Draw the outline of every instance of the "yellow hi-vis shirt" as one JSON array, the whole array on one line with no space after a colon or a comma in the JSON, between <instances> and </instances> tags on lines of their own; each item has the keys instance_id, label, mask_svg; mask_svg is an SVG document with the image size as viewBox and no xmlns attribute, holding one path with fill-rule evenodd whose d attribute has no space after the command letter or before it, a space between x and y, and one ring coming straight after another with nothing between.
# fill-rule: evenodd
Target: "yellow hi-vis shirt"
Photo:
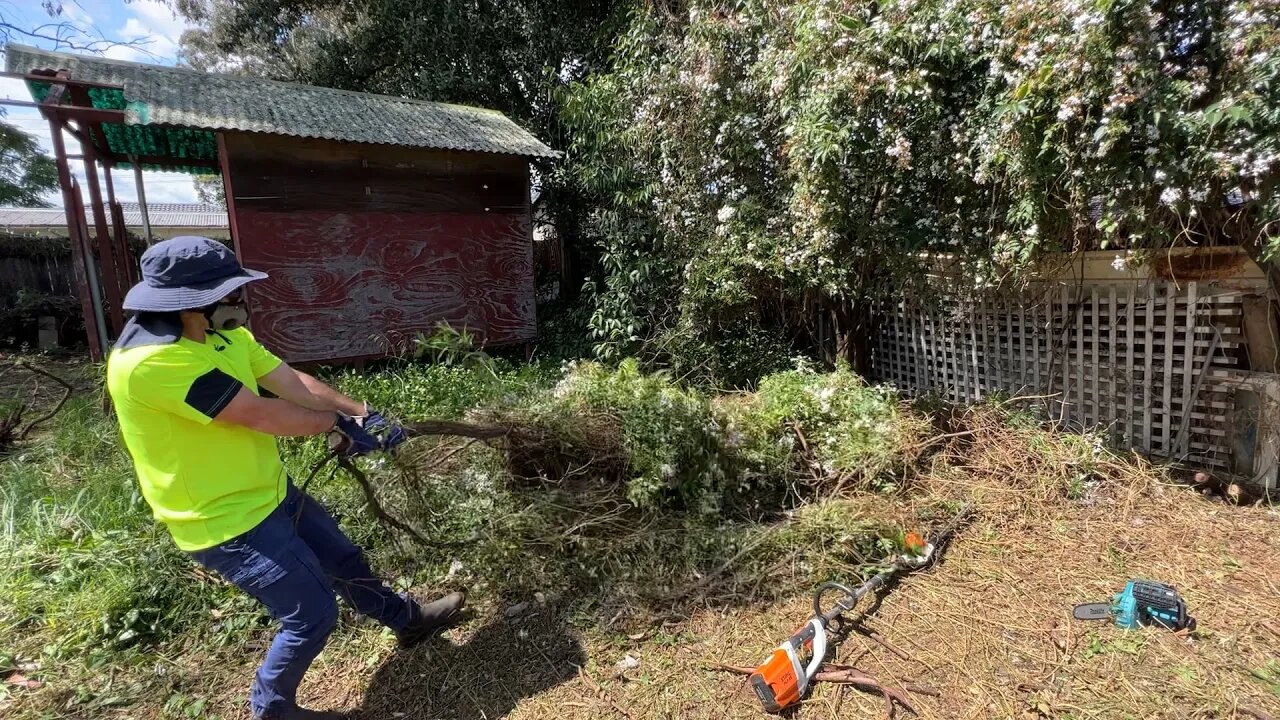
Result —
<instances>
[{"instance_id":1,"label":"yellow hi-vis shirt","mask_svg":"<svg viewBox=\"0 0 1280 720\"><path fill-rule=\"evenodd\" d=\"M257 379L277 368L282 361L256 341L246 328L210 334L204 344L181 338L176 343L116 349L110 353L107 365L107 383L126 447L132 457L142 493L157 520L165 524L179 549L192 551L215 546L251 530L274 510L284 498L288 480L273 436L247 428L212 422L243 386L258 395Z\"/></svg>"}]
</instances>

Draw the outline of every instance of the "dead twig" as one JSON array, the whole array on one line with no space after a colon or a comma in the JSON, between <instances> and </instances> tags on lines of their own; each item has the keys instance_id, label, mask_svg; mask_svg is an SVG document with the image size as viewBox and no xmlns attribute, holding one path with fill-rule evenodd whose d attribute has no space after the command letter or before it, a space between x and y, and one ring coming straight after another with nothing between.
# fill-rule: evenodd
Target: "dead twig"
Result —
<instances>
[{"instance_id":1,"label":"dead twig","mask_svg":"<svg viewBox=\"0 0 1280 720\"><path fill-rule=\"evenodd\" d=\"M864 677L874 679L873 677L851 665L832 663L827 663L822 666L818 675L824 675L823 681L830 682L851 684L839 678L845 677L842 673L855 673ZM932 687L913 684L905 684L900 688L912 693L934 697L940 697L941 693Z\"/></svg>"},{"instance_id":2,"label":"dead twig","mask_svg":"<svg viewBox=\"0 0 1280 720\"><path fill-rule=\"evenodd\" d=\"M916 452L920 452L935 444L944 440L961 437L973 436L977 432L973 430L966 430L939 435L929 439L916 448Z\"/></svg>"},{"instance_id":3,"label":"dead twig","mask_svg":"<svg viewBox=\"0 0 1280 720\"><path fill-rule=\"evenodd\" d=\"M379 520L409 535L416 541L425 546L431 544L413 528L406 523L389 514L377 499L376 495L372 486L364 472L360 470L350 458L339 457L337 465L344 470L361 486L369 506Z\"/></svg>"},{"instance_id":4,"label":"dead twig","mask_svg":"<svg viewBox=\"0 0 1280 720\"><path fill-rule=\"evenodd\" d=\"M812 478L815 483L821 482L823 476L820 464L815 461L814 456L810 449L808 442L801 428L800 423L794 422L791 427L799 442L804 456L809 466ZM839 491L844 483L844 479L842 478L833 495L838 495Z\"/></svg>"},{"instance_id":5,"label":"dead twig","mask_svg":"<svg viewBox=\"0 0 1280 720\"><path fill-rule=\"evenodd\" d=\"M1247 706L1238 706L1236 710L1237 714L1244 715L1254 718L1257 720L1274 720L1273 716L1264 711Z\"/></svg>"},{"instance_id":6,"label":"dead twig","mask_svg":"<svg viewBox=\"0 0 1280 720\"><path fill-rule=\"evenodd\" d=\"M895 646L886 639L878 632L861 622L857 622L852 626L855 631L880 645L898 658L907 662L919 662L904 651Z\"/></svg>"},{"instance_id":7,"label":"dead twig","mask_svg":"<svg viewBox=\"0 0 1280 720\"><path fill-rule=\"evenodd\" d=\"M629 720L632 718L631 714L624 708L617 704L602 687L586 673L583 667L575 665L577 669L579 677L590 687L591 687L599 699L609 704L617 712Z\"/></svg>"},{"instance_id":8,"label":"dead twig","mask_svg":"<svg viewBox=\"0 0 1280 720\"><path fill-rule=\"evenodd\" d=\"M1002 401L998 404L1003 405L1008 405L1020 401L1050 399L1061 396L1062 393L1051 393L1053 394L1031 395L1021 395L1012 397Z\"/></svg>"},{"instance_id":9,"label":"dead twig","mask_svg":"<svg viewBox=\"0 0 1280 720\"><path fill-rule=\"evenodd\" d=\"M63 379L39 367L21 360L15 360L13 366L52 380L63 387L64 393L53 409L28 423L25 428L16 434L16 440L25 440L36 427L52 418L59 413L74 392L72 385Z\"/></svg>"}]
</instances>

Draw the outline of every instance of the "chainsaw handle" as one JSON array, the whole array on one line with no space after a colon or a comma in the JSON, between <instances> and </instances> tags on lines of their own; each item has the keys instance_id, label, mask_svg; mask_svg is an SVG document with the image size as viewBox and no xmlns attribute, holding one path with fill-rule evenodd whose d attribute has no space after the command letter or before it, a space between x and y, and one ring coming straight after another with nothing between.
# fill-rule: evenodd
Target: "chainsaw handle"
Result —
<instances>
[{"instance_id":1,"label":"chainsaw handle","mask_svg":"<svg viewBox=\"0 0 1280 720\"><path fill-rule=\"evenodd\" d=\"M854 608L861 597L856 591L844 584L833 581L827 581L818 586L813 597L813 605L814 615L828 622L832 621L835 617ZM834 607L829 611L824 610L822 606L822 599L829 591L837 591L842 593L852 600L847 606L843 600L837 601Z\"/></svg>"},{"instance_id":2,"label":"chainsaw handle","mask_svg":"<svg viewBox=\"0 0 1280 720\"><path fill-rule=\"evenodd\" d=\"M827 639L825 625L821 619L816 617L810 620L809 626L813 629L812 654L809 664L805 669L804 679L801 683L801 695L807 690L810 683L823 663L827 649Z\"/></svg>"}]
</instances>

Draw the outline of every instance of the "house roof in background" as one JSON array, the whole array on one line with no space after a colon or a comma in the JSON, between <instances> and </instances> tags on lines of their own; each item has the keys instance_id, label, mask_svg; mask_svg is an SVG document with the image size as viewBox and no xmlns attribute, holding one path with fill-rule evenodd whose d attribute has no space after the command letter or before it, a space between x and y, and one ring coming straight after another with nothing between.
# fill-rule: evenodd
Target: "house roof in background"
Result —
<instances>
[{"instance_id":1,"label":"house roof in background","mask_svg":"<svg viewBox=\"0 0 1280 720\"><path fill-rule=\"evenodd\" d=\"M94 89L89 92L94 107L125 110L125 128L142 126L158 137L109 137L112 151L120 154L153 155L124 145L169 145L174 151L182 150L183 138L159 138L158 133L189 132L191 128L209 131L244 131L353 142L518 155L539 158L554 158L560 155L500 112L472 107L350 91L249 77L214 74L185 69L49 51L12 43L5 48L7 70L15 72L66 70L70 79L119 85L123 90ZM205 160L207 138L187 138L201 152L175 156ZM47 83L29 82L34 97L41 101L51 86Z\"/></svg>"},{"instance_id":2,"label":"house roof in background","mask_svg":"<svg viewBox=\"0 0 1280 720\"><path fill-rule=\"evenodd\" d=\"M194 203L148 203L150 225L154 228L228 228L228 217L225 209L217 205ZM0 228L67 228L66 214L62 208L30 208L0 207ZM142 227L141 213L137 202L121 202L126 226ZM91 228L94 220L86 210L87 223Z\"/></svg>"}]
</instances>

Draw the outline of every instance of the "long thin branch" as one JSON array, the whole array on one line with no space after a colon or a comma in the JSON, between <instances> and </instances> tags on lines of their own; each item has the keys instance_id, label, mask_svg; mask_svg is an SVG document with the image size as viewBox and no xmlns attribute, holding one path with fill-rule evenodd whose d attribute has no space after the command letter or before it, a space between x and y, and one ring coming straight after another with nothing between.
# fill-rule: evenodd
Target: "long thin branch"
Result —
<instances>
[{"instance_id":1,"label":"long thin branch","mask_svg":"<svg viewBox=\"0 0 1280 720\"><path fill-rule=\"evenodd\" d=\"M14 367L20 367L38 375L48 378L61 385L64 389L64 394L52 410L30 422L18 436L18 440L25 440L32 430L37 426L55 416L63 407L74 392L73 387L63 379L38 367L19 360L14 363Z\"/></svg>"},{"instance_id":2,"label":"long thin branch","mask_svg":"<svg viewBox=\"0 0 1280 720\"><path fill-rule=\"evenodd\" d=\"M151 42L146 38L138 38L126 41L114 41L100 35L95 38L84 30L69 22L48 23L29 29L18 26L8 22L0 22L0 36L7 38L15 34L36 40L42 40L53 43L55 50L70 49L99 53L114 47L130 47L137 48L148 54L152 54L144 48Z\"/></svg>"},{"instance_id":3,"label":"long thin branch","mask_svg":"<svg viewBox=\"0 0 1280 720\"><path fill-rule=\"evenodd\" d=\"M370 508L381 521L395 528L405 531L421 544L443 549L467 546L473 542L474 538L459 541L447 542L435 541L429 542L406 523L389 514L376 498L372 486L364 472L360 470L350 458L342 458L335 452L331 452L314 465L300 487L301 491L306 493L311 482L323 468L336 459L339 461L333 472L340 468L349 473L361 487Z\"/></svg>"},{"instance_id":4,"label":"long thin branch","mask_svg":"<svg viewBox=\"0 0 1280 720\"><path fill-rule=\"evenodd\" d=\"M519 427L491 424L482 424L445 420L426 420L413 423L408 423L403 426L408 435L413 437L429 435L436 436L455 436L471 438L470 442L455 450L446 458L479 441L490 441L506 439L521 432ZM432 543L411 526L388 512L377 498L375 491L367 476L352 459L331 453L315 465L302 486L304 491L321 468L336 458L339 466L360 485L369 508L380 522L405 533L424 546L447 547L454 543Z\"/></svg>"},{"instance_id":5,"label":"long thin branch","mask_svg":"<svg viewBox=\"0 0 1280 720\"><path fill-rule=\"evenodd\" d=\"M406 533L422 545L430 545L427 539L406 523L389 514L377 499L373 488L364 472L360 470L350 458L340 457L338 463L361 487L365 495L367 503L379 520L393 527Z\"/></svg>"}]
</instances>

